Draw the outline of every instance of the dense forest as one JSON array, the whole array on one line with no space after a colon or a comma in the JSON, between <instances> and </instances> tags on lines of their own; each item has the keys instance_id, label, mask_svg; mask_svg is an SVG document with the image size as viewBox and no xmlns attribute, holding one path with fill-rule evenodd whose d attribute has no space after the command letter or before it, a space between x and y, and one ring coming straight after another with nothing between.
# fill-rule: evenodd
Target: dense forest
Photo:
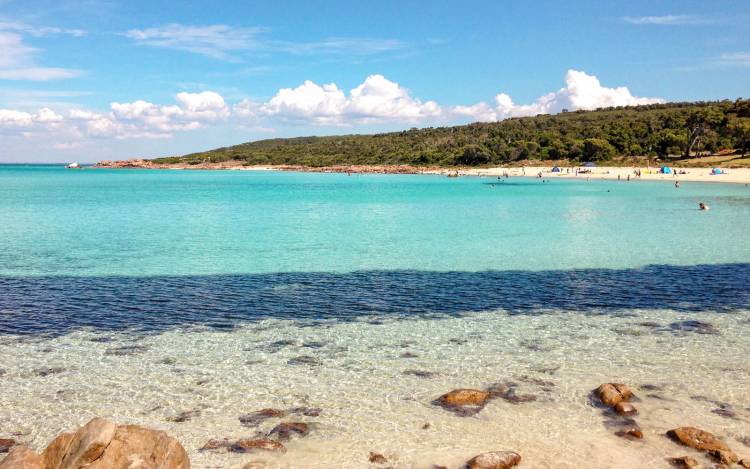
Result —
<instances>
[{"instance_id":1,"label":"dense forest","mask_svg":"<svg viewBox=\"0 0 750 469\"><path fill-rule=\"evenodd\" d=\"M197 163L236 160L251 165L265 164L323 166L346 164L363 164L380 165L391 164L459 166L496 165L531 160L608 161L619 158L640 157L681 159L731 149L743 154L750 150L750 100L739 99L735 101L676 103L630 107L620 107L509 119L498 122L473 124L449 127L436 127L370 135L351 135L261 140L184 156L156 159L157 163Z\"/></svg>"}]
</instances>

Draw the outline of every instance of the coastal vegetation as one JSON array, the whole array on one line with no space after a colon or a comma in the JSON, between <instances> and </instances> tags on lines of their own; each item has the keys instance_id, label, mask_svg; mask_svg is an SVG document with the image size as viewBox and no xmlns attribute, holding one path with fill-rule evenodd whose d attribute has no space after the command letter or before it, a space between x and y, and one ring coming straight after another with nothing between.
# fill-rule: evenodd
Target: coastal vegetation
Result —
<instances>
[{"instance_id":1,"label":"coastal vegetation","mask_svg":"<svg viewBox=\"0 0 750 469\"><path fill-rule=\"evenodd\" d=\"M531 160L608 161L618 158L638 158L682 160L713 154L720 151L745 154L750 150L750 100L737 99L712 102L676 103L611 108L507 119L502 121L447 127L434 127L368 135L348 135L260 140L183 156L155 159L154 164L194 164L238 161L248 165L302 165L316 167L347 164L352 165L473 166L498 165Z\"/></svg>"}]
</instances>

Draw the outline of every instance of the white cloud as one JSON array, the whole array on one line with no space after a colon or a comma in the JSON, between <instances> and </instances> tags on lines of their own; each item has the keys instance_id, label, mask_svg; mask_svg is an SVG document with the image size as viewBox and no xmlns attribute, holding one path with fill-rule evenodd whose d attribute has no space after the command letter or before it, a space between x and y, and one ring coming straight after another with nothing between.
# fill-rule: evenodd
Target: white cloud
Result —
<instances>
[{"instance_id":1,"label":"white cloud","mask_svg":"<svg viewBox=\"0 0 750 469\"><path fill-rule=\"evenodd\" d=\"M41 67L36 65L35 56L39 50L25 44L20 34L0 30L0 79L10 80L46 81L55 79L70 78L80 75L80 70L52 67Z\"/></svg>"},{"instance_id":2,"label":"white cloud","mask_svg":"<svg viewBox=\"0 0 750 469\"><path fill-rule=\"evenodd\" d=\"M701 17L696 15L687 15L683 14L681 15L644 16L638 17L623 17L622 20L628 23L639 25L687 25L710 24L714 23L715 21L708 18Z\"/></svg>"},{"instance_id":3,"label":"white cloud","mask_svg":"<svg viewBox=\"0 0 750 469\"><path fill-rule=\"evenodd\" d=\"M257 107L257 114L275 117L289 121L301 121L319 124L343 125L357 123L374 123L387 121L414 122L427 118L438 117L442 112L438 104L433 101L424 102L412 97L406 89L380 75L370 75L362 84L351 90L348 97L335 83L320 85L308 80L296 88L287 88L279 90L276 95L267 102ZM245 103L240 110L241 114L247 116L255 109L249 103Z\"/></svg>"},{"instance_id":4,"label":"white cloud","mask_svg":"<svg viewBox=\"0 0 750 469\"><path fill-rule=\"evenodd\" d=\"M158 27L143 29L132 29L124 34L139 44L163 48L173 49L191 52L219 59L232 59L232 52L256 48L258 43L255 37L263 30L259 28L234 28L227 25L191 26L173 23Z\"/></svg>"},{"instance_id":5,"label":"white cloud","mask_svg":"<svg viewBox=\"0 0 750 469\"><path fill-rule=\"evenodd\" d=\"M501 120L506 118L558 113L564 109L573 110L590 110L606 107L629 106L662 103L666 101L661 98L648 98L633 96L627 87L610 88L602 86L597 77L581 71L569 70L565 77L566 86L555 92L545 94L532 103L523 105L515 104L509 95L501 93L496 96L494 108L484 102L469 106L457 106L451 109L451 113L458 116L464 116L483 121Z\"/></svg>"},{"instance_id":6,"label":"white cloud","mask_svg":"<svg viewBox=\"0 0 750 469\"><path fill-rule=\"evenodd\" d=\"M37 37L41 37L53 35L69 35L75 37L81 37L87 34L86 30L78 29L69 29L56 27L40 26L33 26L28 24L17 22L0 22L0 30L13 31L18 31Z\"/></svg>"},{"instance_id":7,"label":"white cloud","mask_svg":"<svg viewBox=\"0 0 750 469\"><path fill-rule=\"evenodd\" d=\"M221 60L238 61L240 53L284 53L300 55L305 54L325 54L366 56L400 49L405 46L400 40L391 39L333 37L311 42L299 42L272 40L263 35L269 30L259 27L234 27L222 24L195 26L173 23L145 29L131 29L123 34L140 45L184 51L198 54Z\"/></svg>"}]
</instances>

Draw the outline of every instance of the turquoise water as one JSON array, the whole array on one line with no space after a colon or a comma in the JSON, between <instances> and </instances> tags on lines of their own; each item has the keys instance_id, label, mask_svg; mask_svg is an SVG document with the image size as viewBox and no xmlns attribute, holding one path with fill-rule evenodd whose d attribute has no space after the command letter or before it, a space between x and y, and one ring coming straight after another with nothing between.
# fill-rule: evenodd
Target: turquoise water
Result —
<instances>
[{"instance_id":1,"label":"turquoise water","mask_svg":"<svg viewBox=\"0 0 750 469\"><path fill-rule=\"evenodd\" d=\"M523 467L565 469L669 468L666 458L690 454L709 466L709 458L665 439L666 430L690 424L716 434L742 457L750 457L750 362L750 189L744 185L650 182L508 179L430 176L321 174L241 171L71 170L56 166L0 166L0 433L41 451L52 438L97 416L164 430L184 444L196 469L243 469L252 461L272 469L370 468L369 451L383 453L395 469L458 468L481 451L514 450L523 456ZM319 416L288 415L311 424L309 436L285 442L287 453L250 455L199 450L210 439L268 436L282 419L272 419L255 428L245 427L239 417L265 408L290 409L300 406L321 408ZM589 393L603 382L625 382L637 393L638 422L645 436L640 442L619 438L614 432L631 423L593 405ZM477 414L463 418L432 404L442 393L459 388L484 389L501 382L529 399L521 403L496 398ZM708 213L697 210L698 200L712 206ZM175 419L188 411L190 420Z\"/></svg>"},{"instance_id":2,"label":"turquoise water","mask_svg":"<svg viewBox=\"0 0 750 469\"><path fill-rule=\"evenodd\" d=\"M745 242L750 231L750 188L743 185L685 183L677 190L670 183L555 180L547 183L521 177L500 183L491 178L450 178L420 175L361 175L236 171L110 170L66 170L59 166L0 166L0 276L129 276L247 274L279 272L340 272L405 269L440 271L533 270L637 267L652 264L684 265L750 262L750 243ZM698 201L705 201L713 208L708 214L697 210Z\"/></svg>"}]
</instances>

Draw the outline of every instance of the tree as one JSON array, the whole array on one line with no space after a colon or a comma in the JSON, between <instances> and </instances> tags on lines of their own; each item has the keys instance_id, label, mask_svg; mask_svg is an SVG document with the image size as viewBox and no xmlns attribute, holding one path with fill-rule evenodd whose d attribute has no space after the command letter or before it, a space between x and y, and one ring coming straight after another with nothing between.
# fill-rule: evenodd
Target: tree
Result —
<instances>
[{"instance_id":1,"label":"tree","mask_svg":"<svg viewBox=\"0 0 750 469\"><path fill-rule=\"evenodd\" d=\"M596 160L608 160L615 156L616 150L607 140L596 138L591 138L584 140L583 155L584 159L593 161Z\"/></svg>"},{"instance_id":2,"label":"tree","mask_svg":"<svg viewBox=\"0 0 750 469\"><path fill-rule=\"evenodd\" d=\"M685 126L687 130L687 143L685 149L684 157L689 158L694 145L698 140L710 130L719 127L724 119L723 113L712 108L706 108L700 110L692 111L689 115L686 121Z\"/></svg>"},{"instance_id":3,"label":"tree","mask_svg":"<svg viewBox=\"0 0 750 469\"><path fill-rule=\"evenodd\" d=\"M743 158L748 150L750 150L750 118L737 119L737 120L730 125L731 133L735 140L736 149L740 149Z\"/></svg>"}]
</instances>

